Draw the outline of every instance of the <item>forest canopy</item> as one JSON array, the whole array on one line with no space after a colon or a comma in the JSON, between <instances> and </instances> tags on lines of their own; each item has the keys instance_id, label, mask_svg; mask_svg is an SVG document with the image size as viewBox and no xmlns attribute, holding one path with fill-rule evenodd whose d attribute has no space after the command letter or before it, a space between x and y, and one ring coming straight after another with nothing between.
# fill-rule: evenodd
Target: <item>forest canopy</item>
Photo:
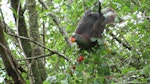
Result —
<instances>
[{"instance_id":1,"label":"forest canopy","mask_svg":"<svg viewBox=\"0 0 150 84\"><path fill-rule=\"evenodd\" d=\"M11 84L119 84L126 83L124 84L133 83L150 83L150 17L150 0L101 0L101 6L102 10L106 8L110 8L114 10L117 15L118 19L114 19L117 21L122 20L113 24L105 24L104 30L102 34L102 38L97 40L99 45L88 50L81 49L77 44L70 41L70 37L74 34L78 24L81 19L86 12L91 8L93 12L98 11L99 8L97 4L98 0L0 0L0 58L0 83ZM91 38L90 40L95 41L95 38Z\"/></svg>"}]
</instances>

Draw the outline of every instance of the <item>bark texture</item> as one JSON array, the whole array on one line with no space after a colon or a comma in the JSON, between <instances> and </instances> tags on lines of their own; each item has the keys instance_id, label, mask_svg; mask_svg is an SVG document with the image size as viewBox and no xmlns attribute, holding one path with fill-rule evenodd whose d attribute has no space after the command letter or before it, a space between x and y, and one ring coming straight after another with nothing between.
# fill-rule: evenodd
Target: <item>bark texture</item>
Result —
<instances>
[{"instance_id":1,"label":"bark texture","mask_svg":"<svg viewBox=\"0 0 150 84\"><path fill-rule=\"evenodd\" d=\"M14 79L14 84L25 84L25 82L22 76L21 77L22 68L21 67L13 57L13 56L11 52L9 46L8 48L8 44L5 38L4 33L4 29L3 31L4 27L3 23L4 22L0 21L0 55L2 59L5 66L7 72L10 77L12 77L13 81Z\"/></svg>"},{"instance_id":2,"label":"bark texture","mask_svg":"<svg viewBox=\"0 0 150 84\"><path fill-rule=\"evenodd\" d=\"M43 59L30 59L32 60L27 60L28 72L30 73L28 73L30 77L29 76L30 80L30 84L42 84L42 83L46 78L47 76L44 63L43 64ZM29 17L29 22L30 32L31 36L30 34L31 39L37 42L38 43L40 43L40 39L38 23L38 17L36 9L36 4L34 0L27 0L26 6L27 6ZM18 28L18 35L21 36L29 38L28 32L29 33L26 26L25 19L23 15L25 10L23 9L22 9L21 5L20 0L11 0L11 5L16 12L17 12L17 17L14 13L14 16L17 28ZM25 39L19 39L20 41L21 46L24 52L26 58L37 56L42 54L41 46L40 48L38 45L30 43L30 41Z\"/></svg>"},{"instance_id":3,"label":"bark texture","mask_svg":"<svg viewBox=\"0 0 150 84\"><path fill-rule=\"evenodd\" d=\"M27 6L29 17L30 34L31 39L39 43L41 43L40 40L40 36L38 22L38 16L36 8L36 1L34 0L27 0ZM32 64L31 64L33 76L35 81L34 80L34 84L42 84L42 83L46 78L47 76L44 64L44 59L39 59L35 60L32 60ZM41 47L35 44L32 44L32 49L33 53L32 51L32 56L37 56L42 54L42 50Z\"/></svg>"}]
</instances>

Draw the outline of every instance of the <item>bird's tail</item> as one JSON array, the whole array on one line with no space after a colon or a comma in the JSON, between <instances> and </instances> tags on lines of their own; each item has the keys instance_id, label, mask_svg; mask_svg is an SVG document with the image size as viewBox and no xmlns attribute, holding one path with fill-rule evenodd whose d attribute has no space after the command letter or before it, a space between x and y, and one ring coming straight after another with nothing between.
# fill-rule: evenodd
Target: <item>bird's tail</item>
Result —
<instances>
[{"instance_id":1,"label":"bird's tail","mask_svg":"<svg viewBox=\"0 0 150 84\"><path fill-rule=\"evenodd\" d=\"M110 24L119 23L123 22L123 21L112 8L106 8L102 10L102 14L104 15L105 19L105 23Z\"/></svg>"}]
</instances>

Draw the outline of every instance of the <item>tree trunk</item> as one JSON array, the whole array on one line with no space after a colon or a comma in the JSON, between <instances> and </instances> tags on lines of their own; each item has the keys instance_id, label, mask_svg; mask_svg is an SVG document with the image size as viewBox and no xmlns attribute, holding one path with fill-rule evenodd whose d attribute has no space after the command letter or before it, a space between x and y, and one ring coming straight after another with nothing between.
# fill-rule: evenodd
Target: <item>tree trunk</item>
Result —
<instances>
[{"instance_id":1,"label":"tree trunk","mask_svg":"<svg viewBox=\"0 0 150 84\"><path fill-rule=\"evenodd\" d=\"M27 60L27 64L29 72L30 80L30 84L42 84L42 83L46 78L47 76L45 68L43 61L43 59L37 59L39 60L35 59L37 60L32 59L34 60ZM40 37L39 32L37 19L38 17L36 9L36 4L34 0L30 0L26 2L27 6L29 13L28 11L29 17L29 21L30 29L31 39L39 43L40 43ZM21 37L22 36L29 38L26 25L25 20L23 14L24 14L24 10L21 7L21 2L20 4L19 0L11 0L11 4L14 10L17 12L18 16L18 17L14 15L15 21L18 29L18 33ZM34 56L41 55L42 53L42 51L40 47L35 44L30 45L32 44L27 40L23 39L19 39L20 41L20 43L26 58Z\"/></svg>"},{"instance_id":2,"label":"tree trunk","mask_svg":"<svg viewBox=\"0 0 150 84\"><path fill-rule=\"evenodd\" d=\"M38 24L38 15L36 9L36 1L34 0L27 0L27 6L29 17L30 34L31 39L39 43L41 43L40 40L40 36ZM47 76L44 64L44 59L40 58L42 59L32 60L32 62L31 67L33 75L35 80L34 84L42 84L42 83L46 78ZM42 54L42 50L41 47L35 44L32 44L32 52L33 50L32 56L37 56Z\"/></svg>"},{"instance_id":3,"label":"tree trunk","mask_svg":"<svg viewBox=\"0 0 150 84\"><path fill-rule=\"evenodd\" d=\"M12 54L8 46L8 44L6 40L5 39L3 30L4 28L4 26L1 20L0 23L0 35L1 33L0 38L0 55L2 59L5 66L7 72L10 77L12 77L13 81L14 79L14 84L25 84L25 82L23 78L24 77L22 77L20 72L22 72L19 65L15 59L14 59Z\"/></svg>"}]
</instances>

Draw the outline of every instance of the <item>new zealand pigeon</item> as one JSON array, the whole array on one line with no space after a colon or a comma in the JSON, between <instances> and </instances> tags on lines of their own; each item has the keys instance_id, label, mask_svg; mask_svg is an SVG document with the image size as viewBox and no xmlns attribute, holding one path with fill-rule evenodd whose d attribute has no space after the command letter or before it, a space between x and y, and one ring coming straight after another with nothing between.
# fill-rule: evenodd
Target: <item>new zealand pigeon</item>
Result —
<instances>
[{"instance_id":1,"label":"new zealand pigeon","mask_svg":"<svg viewBox=\"0 0 150 84\"><path fill-rule=\"evenodd\" d=\"M79 47L83 49L88 50L97 45L98 43L98 41L97 40L102 38L102 34L104 30L105 26L105 24L108 24L106 23L110 24L114 23L115 19L117 15L113 9L109 8L102 10L102 13L101 10L101 5L100 8L99 12L95 12L87 11L81 19L78 24L74 34L73 34L71 38L70 37L71 42L76 42Z\"/></svg>"}]
</instances>

